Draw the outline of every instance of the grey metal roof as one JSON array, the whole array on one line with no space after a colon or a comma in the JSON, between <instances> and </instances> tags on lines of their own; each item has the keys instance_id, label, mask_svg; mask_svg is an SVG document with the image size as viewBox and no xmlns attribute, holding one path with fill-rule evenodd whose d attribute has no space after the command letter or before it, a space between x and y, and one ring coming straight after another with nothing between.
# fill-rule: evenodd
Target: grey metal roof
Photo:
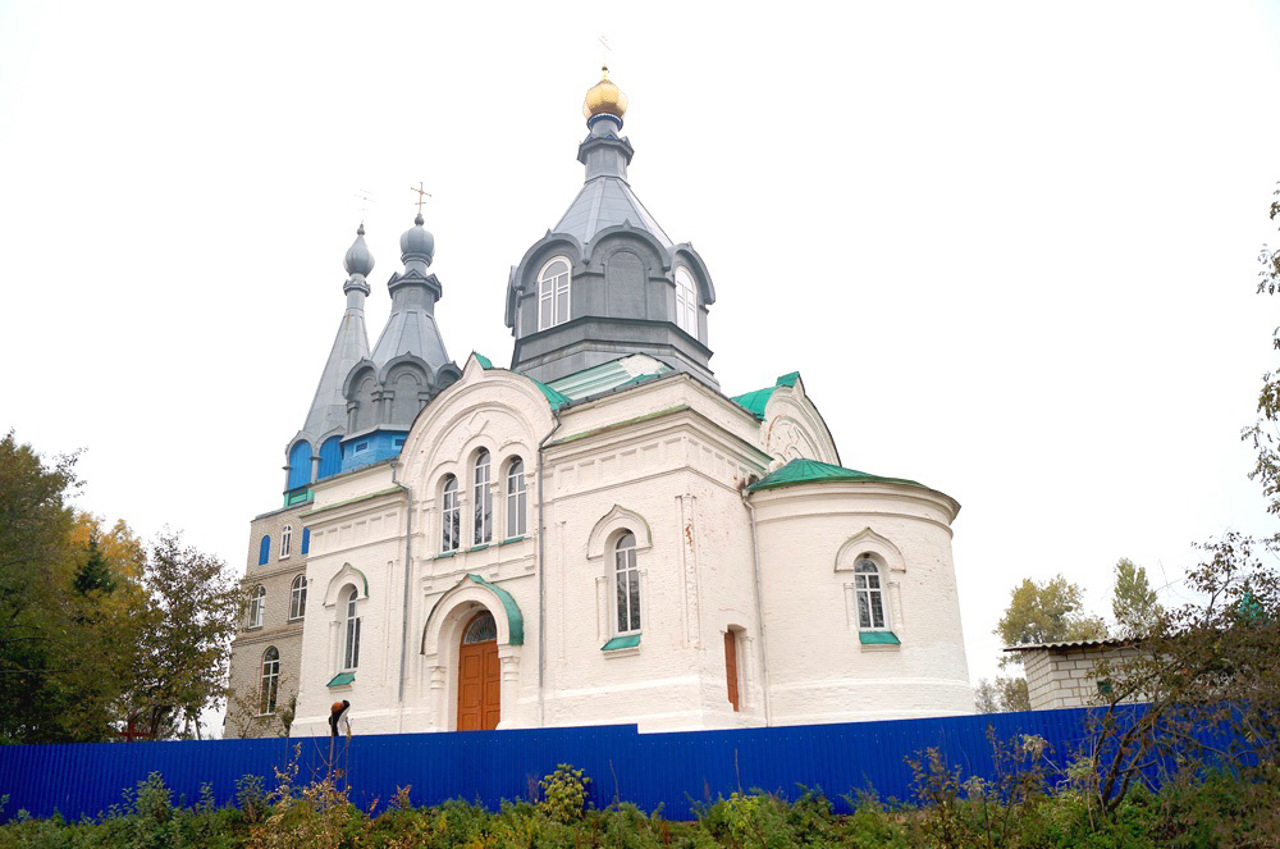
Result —
<instances>
[{"instance_id":1,"label":"grey metal roof","mask_svg":"<svg viewBox=\"0 0 1280 849\"><path fill-rule=\"evenodd\" d=\"M433 314L425 306L414 304L393 310L375 346L371 359L379 368L397 357L408 354L419 357L434 371L449 361L439 329Z\"/></svg>"},{"instance_id":2,"label":"grey metal roof","mask_svg":"<svg viewBox=\"0 0 1280 849\"><path fill-rule=\"evenodd\" d=\"M1044 649L1048 650L1078 648L1119 647L1132 644L1133 640L1113 639L1103 639L1099 640L1080 640L1018 645L1002 648L1006 652Z\"/></svg>"},{"instance_id":3,"label":"grey metal roof","mask_svg":"<svg viewBox=\"0 0 1280 849\"><path fill-rule=\"evenodd\" d=\"M343 385L346 377L355 364L370 354L363 308L364 291L348 287L348 303L320 380L310 409L301 432L315 445L321 437L335 430L344 431L347 425L347 403L343 393Z\"/></svg>"},{"instance_id":4,"label":"grey metal roof","mask_svg":"<svg viewBox=\"0 0 1280 849\"><path fill-rule=\"evenodd\" d=\"M588 180L552 232L571 234L585 245L596 233L604 229L629 222L634 227L648 231L664 246L670 248L674 244L625 181L619 177L604 175Z\"/></svg>"}]
</instances>

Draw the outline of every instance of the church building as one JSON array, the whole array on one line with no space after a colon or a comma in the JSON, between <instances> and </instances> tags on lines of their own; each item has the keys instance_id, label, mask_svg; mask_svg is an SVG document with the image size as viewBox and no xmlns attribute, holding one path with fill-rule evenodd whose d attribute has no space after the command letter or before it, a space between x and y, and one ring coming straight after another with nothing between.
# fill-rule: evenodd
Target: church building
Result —
<instances>
[{"instance_id":1,"label":"church building","mask_svg":"<svg viewBox=\"0 0 1280 849\"><path fill-rule=\"evenodd\" d=\"M958 502L918 482L848 469L798 372L766 377L757 390L728 396L712 371L708 328L717 295L708 266L689 242L674 242L640 201L626 176L635 149L621 133L628 100L606 74L586 95L587 136L577 148L586 181L558 223L523 253L506 281L504 318L515 339L509 368L473 353L458 363L450 359L433 312L444 286L430 270L436 246L420 214L400 239L402 267L388 281L392 313L372 349L363 318L374 263L362 226L345 257L345 309L309 413L288 446L283 507L252 520L245 583L250 603L234 645L226 736L325 735L331 703L347 699L357 734L632 723L647 731L844 722L973 712L950 541Z\"/></svg>"}]
</instances>

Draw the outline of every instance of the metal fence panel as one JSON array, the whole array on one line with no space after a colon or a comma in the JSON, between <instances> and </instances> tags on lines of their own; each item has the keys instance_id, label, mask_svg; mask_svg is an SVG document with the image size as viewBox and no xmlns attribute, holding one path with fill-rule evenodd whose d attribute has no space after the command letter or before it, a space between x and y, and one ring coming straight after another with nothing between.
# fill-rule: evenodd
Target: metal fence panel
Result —
<instances>
[{"instance_id":1,"label":"metal fence panel","mask_svg":"<svg viewBox=\"0 0 1280 849\"><path fill-rule=\"evenodd\" d=\"M1002 741L1021 734L1036 734L1049 741L1054 762L1063 767L1084 739L1087 708L1036 712L734 730L639 734L635 726L604 726L461 733L370 735L337 740L333 762L354 803L365 810L386 805L400 787L411 787L410 798L418 806L458 798L494 809L504 800L528 799L535 794L538 780L564 762L583 769L592 780L588 791L597 808L622 800L673 819L691 819L698 807L737 791L765 790L794 800L806 788L821 789L846 813L859 791L873 791L882 799L912 799L912 773L905 760L928 747L937 747L948 764L989 779L994 770L988 728ZM329 758L329 737L313 738L12 746L0 747L0 796L8 796L0 820L8 820L21 809L39 818L58 812L70 819L99 815L122 802L123 793L156 772L186 805L197 803L206 784L218 805L234 801L236 780L247 774L262 776L268 789L276 785L275 773L296 765L299 784L324 778Z\"/></svg>"}]
</instances>

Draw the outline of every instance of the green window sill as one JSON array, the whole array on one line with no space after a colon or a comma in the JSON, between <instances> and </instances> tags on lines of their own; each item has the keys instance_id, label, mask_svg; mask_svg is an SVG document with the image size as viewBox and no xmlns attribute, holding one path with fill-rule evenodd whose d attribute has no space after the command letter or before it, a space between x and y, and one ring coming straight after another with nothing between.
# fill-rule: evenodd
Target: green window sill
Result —
<instances>
[{"instance_id":1,"label":"green window sill","mask_svg":"<svg viewBox=\"0 0 1280 849\"><path fill-rule=\"evenodd\" d=\"M522 541L527 538L527 535L520 535L522 536L511 537L503 540L498 544L501 546L513 543Z\"/></svg>"},{"instance_id":2,"label":"green window sill","mask_svg":"<svg viewBox=\"0 0 1280 849\"><path fill-rule=\"evenodd\" d=\"M900 639L891 631L861 631L859 635L860 643L865 644L885 644L900 645Z\"/></svg>"},{"instance_id":3,"label":"green window sill","mask_svg":"<svg viewBox=\"0 0 1280 849\"><path fill-rule=\"evenodd\" d=\"M634 634L623 636L615 637L606 642L600 649L606 652L639 647L641 639L641 634Z\"/></svg>"},{"instance_id":4,"label":"green window sill","mask_svg":"<svg viewBox=\"0 0 1280 849\"><path fill-rule=\"evenodd\" d=\"M343 672L336 675L328 682L327 687L332 688L346 686L352 683L355 679L355 674L351 672Z\"/></svg>"},{"instance_id":5,"label":"green window sill","mask_svg":"<svg viewBox=\"0 0 1280 849\"><path fill-rule=\"evenodd\" d=\"M434 559L441 559L452 558L457 554L456 550L449 550L451 551L444 552L437 555Z\"/></svg>"},{"instance_id":6,"label":"green window sill","mask_svg":"<svg viewBox=\"0 0 1280 849\"><path fill-rule=\"evenodd\" d=\"M490 547L489 542L484 544L476 545L468 549L468 552L472 552L481 551L486 549Z\"/></svg>"}]
</instances>

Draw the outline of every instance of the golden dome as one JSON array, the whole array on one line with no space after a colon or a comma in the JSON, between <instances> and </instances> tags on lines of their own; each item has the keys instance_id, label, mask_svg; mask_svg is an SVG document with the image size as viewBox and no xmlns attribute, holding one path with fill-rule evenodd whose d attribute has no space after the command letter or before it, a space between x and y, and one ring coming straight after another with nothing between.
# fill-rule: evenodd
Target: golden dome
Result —
<instances>
[{"instance_id":1,"label":"golden dome","mask_svg":"<svg viewBox=\"0 0 1280 849\"><path fill-rule=\"evenodd\" d=\"M584 117L589 119L600 114L610 114L620 119L624 116L628 103L627 97L613 82L608 79L608 70L607 65L602 67L602 79L586 93L583 109Z\"/></svg>"}]
</instances>

